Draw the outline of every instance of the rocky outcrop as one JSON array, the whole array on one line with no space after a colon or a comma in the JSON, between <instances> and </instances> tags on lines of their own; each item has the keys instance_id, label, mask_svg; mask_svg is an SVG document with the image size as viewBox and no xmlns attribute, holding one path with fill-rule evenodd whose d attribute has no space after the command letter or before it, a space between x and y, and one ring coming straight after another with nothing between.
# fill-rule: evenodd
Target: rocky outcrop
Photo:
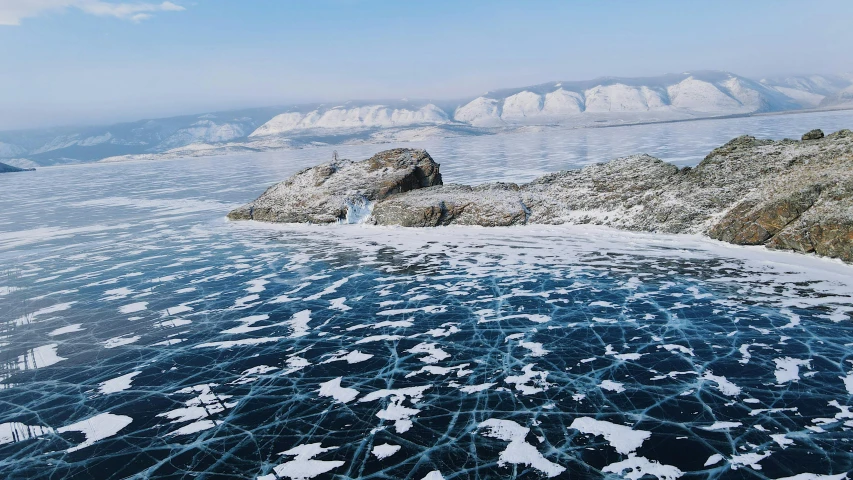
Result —
<instances>
[{"instance_id":1,"label":"rocky outcrop","mask_svg":"<svg viewBox=\"0 0 853 480\"><path fill-rule=\"evenodd\" d=\"M254 220L270 222L325 224L339 222L354 223L363 217L367 217L374 202L384 199L390 195L442 184L438 165L425 150L405 149L395 149L379 153L367 160L356 162L348 160L334 161L300 171L287 180L272 186L256 200L230 212L228 218L234 220Z\"/></svg>"},{"instance_id":2,"label":"rocky outcrop","mask_svg":"<svg viewBox=\"0 0 853 480\"><path fill-rule=\"evenodd\" d=\"M824 137L824 134L822 130L818 129L814 129L804 134L801 139L804 141L811 140L816 140Z\"/></svg>"},{"instance_id":3,"label":"rocky outcrop","mask_svg":"<svg viewBox=\"0 0 853 480\"><path fill-rule=\"evenodd\" d=\"M34 171L34 168L20 168L9 165L4 163L0 163L0 173L22 172L23 171Z\"/></svg>"},{"instance_id":4,"label":"rocky outcrop","mask_svg":"<svg viewBox=\"0 0 853 480\"><path fill-rule=\"evenodd\" d=\"M229 218L325 223L342 220L359 197L372 205L371 224L419 227L450 225L502 226L528 224L596 224L631 230L672 233L698 233L731 243L816 253L853 262L853 132L843 130L827 136L816 130L803 135L804 140L763 141L750 136L741 136L716 149L694 168L680 168L646 155L631 156L577 170L551 173L526 184L498 183L475 186L441 185L438 167L424 151L394 150L382 153L364 162L349 162L345 168L328 164L300 172L288 181L271 188L256 201L229 214ZM381 166L372 171L372 161ZM325 186L337 174L338 180Z\"/></svg>"}]
</instances>

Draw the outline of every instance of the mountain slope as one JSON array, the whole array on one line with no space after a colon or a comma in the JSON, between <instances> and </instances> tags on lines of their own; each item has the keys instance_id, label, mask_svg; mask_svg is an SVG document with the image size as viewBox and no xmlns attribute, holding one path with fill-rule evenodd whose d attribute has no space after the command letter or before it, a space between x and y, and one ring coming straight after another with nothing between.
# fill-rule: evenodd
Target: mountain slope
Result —
<instances>
[{"instance_id":1,"label":"mountain slope","mask_svg":"<svg viewBox=\"0 0 853 480\"><path fill-rule=\"evenodd\" d=\"M686 73L637 78L607 77L584 81L549 82L537 85L499 90L455 101L349 101L342 104L310 104L240 110L137 121L100 127L58 128L13 132L0 132L0 158L45 165L94 161L109 157L172 158L234 152L257 151L330 143L403 141L438 136L479 134L531 125L560 125L576 127L641 123L816 108L853 108L853 75L808 75L766 78L756 81L727 72L698 71Z\"/></svg>"},{"instance_id":2,"label":"mountain slope","mask_svg":"<svg viewBox=\"0 0 853 480\"><path fill-rule=\"evenodd\" d=\"M248 136L255 137L281 134L297 130L307 130L316 128L327 129L372 128L381 128L420 125L441 124L449 122L447 114L433 103L422 105L410 104L397 107L382 104L374 105L347 105L331 107L319 106L308 111L304 108L295 108L276 116L253 132Z\"/></svg>"},{"instance_id":3,"label":"mountain slope","mask_svg":"<svg viewBox=\"0 0 853 480\"><path fill-rule=\"evenodd\" d=\"M781 111L802 108L793 99L776 90L749 79L725 72L696 72L645 78L604 78L582 82L561 82L488 93L472 100L456 109L453 119L477 126L495 126L547 122L552 123L577 122L587 115L608 116L653 112L671 118L687 118L695 116L742 114L772 111Z\"/></svg>"}]
</instances>

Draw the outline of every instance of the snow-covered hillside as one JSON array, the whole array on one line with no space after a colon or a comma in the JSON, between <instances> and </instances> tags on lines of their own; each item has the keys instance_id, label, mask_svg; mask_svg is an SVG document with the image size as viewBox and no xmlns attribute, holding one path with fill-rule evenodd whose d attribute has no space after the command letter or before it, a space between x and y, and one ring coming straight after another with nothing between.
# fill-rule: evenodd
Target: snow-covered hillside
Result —
<instances>
[{"instance_id":1,"label":"snow-covered hillside","mask_svg":"<svg viewBox=\"0 0 853 480\"><path fill-rule=\"evenodd\" d=\"M598 121L602 118L653 111L658 117L685 118L700 116L742 114L770 111L780 111L801 108L792 98L775 89L736 75L723 72L698 72L649 78L607 78L584 82L562 82L491 93L476 98L456 109L453 116L454 120L476 126L497 126L519 124L554 123L583 123L586 116L589 121Z\"/></svg>"},{"instance_id":2,"label":"snow-covered hillside","mask_svg":"<svg viewBox=\"0 0 853 480\"><path fill-rule=\"evenodd\" d=\"M576 127L641 123L816 108L853 108L853 75L807 75L766 78L756 81L732 73L715 71L698 71L641 78L602 78L586 81L562 81L496 91L456 101L349 101L342 104L316 104L252 109L146 120L100 127L42 129L23 132L0 132L0 159L25 158L40 165L83 162L110 158L149 158L209 155L228 152L255 151L344 142L395 142L439 136L475 135L500 130L552 125Z\"/></svg>"},{"instance_id":3,"label":"snow-covered hillside","mask_svg":"<svg viewBox=\"0 0 853 480\"><path fill-rule=\"evenodd\" d=\"M320 129L345 129L384 128L416 125L443 124L449 121L448 115L436 105L430 103L420 107L402 108L395 108L384 105L342 106L336 106L331 108L319 107L307 112L292 111L279 114L253 132L248 136L253 137L283 134L297 130Z\"/></svg>"},{"instance_id":4,"label":"snow-covered hillside","mask_svg":"<svg viewBox=\"0 0 853 480\"><path fill-rule=\"evenodd\" d=\"M853 108L853 85L825 97L818 106L828 108L841 108L845 107L849 108Z\"/></svg>"},{"instance_id":5,"label":"snow-covered hillside","mask_svg":"<svg viewBox=\"0 0 853 480\"><path fill-rule=\"evenodd\" d=\"M0 158L11 158L26 153L25 149L19 146L12 144L0 142Z\"/></svg>"},{"instance_id":6,"label":"snow-covered hillside","mask_svg":"<svg viewBox=\"0 0 853 480\"><path fill-rule=\"evenodd\" d=\"M800 76L774 77L762 79L760 83L776 90L792 99L804 108L814 108L819 107L824 99L832 96L844 89L853 85L853 75L798 75Z\"/></svg>"}]
</instances>

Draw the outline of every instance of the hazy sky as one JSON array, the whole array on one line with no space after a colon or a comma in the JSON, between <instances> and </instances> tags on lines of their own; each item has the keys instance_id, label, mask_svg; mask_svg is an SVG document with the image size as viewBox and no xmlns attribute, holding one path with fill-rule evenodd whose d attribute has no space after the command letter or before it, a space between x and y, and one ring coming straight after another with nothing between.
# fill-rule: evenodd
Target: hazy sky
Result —
<instances>
[{"instance_id":1,"label":"hazy sky","mask_svg":"<svg viewBox=\"0 0 853 480\"><path fill-rule=\"evenodd\" d=\"M510 1L226 0L147 2L99 0L0 0L0 130L71 124L91 124L240 107L277 105L297 102L379 98L453 98L479 94L487 90L557 80L580 80L603 76L646 76L700 69L726 70L752 77L789 73L853 72L853 0L824 1L751 0L747 1Z\"/></svg>"}]
</instances>

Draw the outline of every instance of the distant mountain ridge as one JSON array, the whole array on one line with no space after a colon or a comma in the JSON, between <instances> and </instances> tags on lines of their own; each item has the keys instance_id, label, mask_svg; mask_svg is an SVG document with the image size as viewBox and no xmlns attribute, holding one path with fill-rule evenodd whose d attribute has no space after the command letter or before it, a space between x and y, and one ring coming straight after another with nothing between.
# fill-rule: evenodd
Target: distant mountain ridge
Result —
<instances>
[{"instance_id":1,"label":"distant mountain ridge","mask_svg":"<svg viewBox=\"0 0 853 480\"><path fill-rule=\"evenodd\" d=\"M651 77L628 78L606 77L585 81L550 82L531 86L503 89L456 101L403 100L389 101L351 101L340 104L309 104L240 110L130 122L100 127L60 128L0 133L0 159L25 159L40 166L95 161L110 157L126 158L130 156L158 157L203 155L236 151L257 151L313 144L378 141L399 141L434 136L475 134L533 125L563 125L575 127L639 123L820 108L853 108L853 75L808 75L765 78L757 81L728 72L714 71L697 71Z\"/></svg>"}]
</instances>

